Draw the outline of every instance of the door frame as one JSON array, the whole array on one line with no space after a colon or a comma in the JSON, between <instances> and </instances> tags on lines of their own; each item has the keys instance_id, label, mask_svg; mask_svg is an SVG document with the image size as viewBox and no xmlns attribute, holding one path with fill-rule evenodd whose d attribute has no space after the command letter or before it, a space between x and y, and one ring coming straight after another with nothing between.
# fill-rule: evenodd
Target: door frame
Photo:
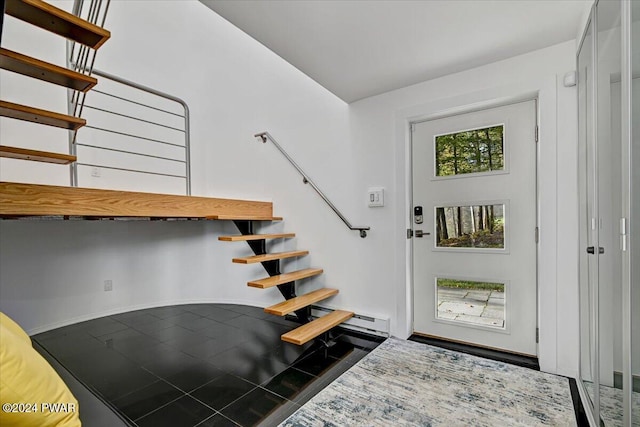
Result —
<instances>
[{"instance_id":1,"label":"door frame","mask_svg":"<svg viewBox=\"0 0 640 427\"><path fill-rule=\"evenodd\" d=\"M395 207L398 213L394 226L397 231L395 267L398 279L396 290L396 313L397 325L393 328L401 338L408 338L413 330L412 241L406 238L406 229L412 228L411 219L412 178L411 161L411 138L410 123L476 111L526 100L537 99L537 121L539 132L537 170L542 171L541 165L554 165L537 176L538 225L541 230L537 251L538 255L537 299L539 337L538 356L541 370L552 373L558 372L557 359L558 354L557 331L557 223L557 170L555 166L557 159L557 87L556 76L547 75L533 81L507 85L459 95L397 110L395 116L395 145L396 195Z\"/></svg>"}]
</instances>

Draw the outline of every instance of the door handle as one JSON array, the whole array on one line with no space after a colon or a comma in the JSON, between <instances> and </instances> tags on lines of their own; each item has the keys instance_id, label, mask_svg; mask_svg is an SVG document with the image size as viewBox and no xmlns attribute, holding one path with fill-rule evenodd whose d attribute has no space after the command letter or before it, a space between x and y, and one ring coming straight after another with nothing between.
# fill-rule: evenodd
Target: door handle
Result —
<instances>
[{"instance_id":1,"label":"door handle","mask_svg":"<svg viewBox=\"0 0 640 427\"><path fill-rule=\"evenodd\" d=\"M590 254L595 254L595 248L594 246L590 246L585 250ZM603 247L599 247L598 249L598 253L600 254L604 254L605 251Z\"/></svg>"},{"instance_id":2,"label":"door handle","mask_svg":"<svg viewBox=\"0 0 640 427\"><path fill-rule=\"evenodd\" d=\"M422 230L415 230L415 237L420 238L424 237L422 236L427 236L431 234L430 232L425 232Z\"/></svg>"}]
</instances>

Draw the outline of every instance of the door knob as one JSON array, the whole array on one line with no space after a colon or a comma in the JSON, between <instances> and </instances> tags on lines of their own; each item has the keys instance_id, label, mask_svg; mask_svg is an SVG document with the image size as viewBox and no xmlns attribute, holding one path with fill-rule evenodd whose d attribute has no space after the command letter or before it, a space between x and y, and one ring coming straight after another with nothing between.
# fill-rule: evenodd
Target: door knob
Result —
<instances>
[{"instance_id":1,"label":"door knob","mask_svg":"<svg viewBox=\"0 0 640 427\"><path fill-rule=\"evenodd\" d=\"M591 254L595 254L595 248L594 246L590 246L586 248L587 252L587 253ZM600 254L604 254L605 251L603 247L598 247L598 253Z\"/></svg>"},{"instance_id":2,"label":"door knob","mask_svg":"<svg viewBox=\"0 0 640 427\"><path fill-rule=\"evenodd\" d=\"M415 230L415 237L420 238L424 236L427 236L431 234L430 232L425 232L422 230Z\"/></svg>"}]
</instances>

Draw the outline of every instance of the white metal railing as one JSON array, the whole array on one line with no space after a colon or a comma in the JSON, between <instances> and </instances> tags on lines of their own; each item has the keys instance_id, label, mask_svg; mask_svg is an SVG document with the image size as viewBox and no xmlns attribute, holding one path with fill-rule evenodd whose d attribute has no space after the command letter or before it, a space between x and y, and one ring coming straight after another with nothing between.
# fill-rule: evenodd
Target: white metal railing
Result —
<instances>
[{"instance_id":1,"label":"white metal railing","mask_svg":"<svg viewBox=\"0 0 640 427\"><path fill-rule=\"evenodd\" d=\"M190 142L189 109L185 101L172 95L93 68L92 74L100 77L98 89L93 89L84 102L84 109L88 124L75 133L73 147L73 155L81 154L78 161L72 165L72 186L78 186L78 167L99 168L184 181L184 194L191 195L190 164Z\"/></svg>"}]
</instances>

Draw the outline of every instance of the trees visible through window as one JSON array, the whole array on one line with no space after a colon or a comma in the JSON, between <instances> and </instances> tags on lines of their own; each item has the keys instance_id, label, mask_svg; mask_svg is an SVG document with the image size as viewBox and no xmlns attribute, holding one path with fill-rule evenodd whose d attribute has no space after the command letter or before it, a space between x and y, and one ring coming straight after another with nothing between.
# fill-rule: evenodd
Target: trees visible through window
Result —
<instances>
[{"instance_id":1,"label":"trees visible through window","mask_svg":"<svg viewBox=\"0 0 640 427\"><path fill-rule=\"evenodd\" d=\"M436 164L435 166L436 176L446 176L503 170L504 166L504 125L496 126L473 130L463 131L435 137Z\"/></svg>"},{"instance_id":2,"label":"trees visible through window","mask_svg":"<svg viewBox=\"0 0 640 427\"><path fill-rule=\"evenodd\" d=\"M463 248L504 248L504 204L496 205L460 206L435 207L436 221L436 247Z\"/></svg>"}]
</instances>

